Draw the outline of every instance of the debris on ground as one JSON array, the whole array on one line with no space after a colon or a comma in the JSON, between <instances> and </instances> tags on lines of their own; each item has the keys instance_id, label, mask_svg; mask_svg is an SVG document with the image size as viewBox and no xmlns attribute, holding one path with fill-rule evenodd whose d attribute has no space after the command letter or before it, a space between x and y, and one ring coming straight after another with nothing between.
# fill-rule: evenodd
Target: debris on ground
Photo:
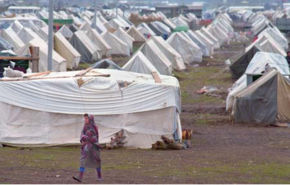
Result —
<instances>
[{"instance_id":1,"label":"debris on ground","mask_svg":"<svg viewBox=\"0 0 290 185\"><path fill-rule=\"evenodd\" d=\"M227 66L230 66L231 64L230 58L229 60L228 58L225 62L226 67Z\"/></svg>"},{"instance_id":2,"label":"debris on ground","mask_svg":"<svg viewBox=\"0 0 290 185\"><path fill-rule=\"evenodd\" d=\"M205 94L214 93L219 91L218 88L217 88L213 86L205 86L196 92L199 94Z\"/></svg>"},{"instance_id":3,"label":"debris on ground","mask_svg":"<svg viewBox=\"0 0 290 185\"><path fill-rule=\"evenodd\" d=\"M159 150L181 150L186 148L184 144L179 142L177 142L172 139L170 139L164 136L161 136L162 141L157 141L156 143L152 144L152 149Z\"/></svg>"},{"instance_id":4,"label":"debris on ground","mask_svg":"<svg viewBox=\"0 0 290 185\"><path fill-rule=\"evenodd\" d=\"M276 123L274 124L273 124L270 126L277 127L290 128L290 123Z\"/></svg>"},{"instance_id":5,"label":"debris on ground","mask_svg":"<svg viewBox=\"0 0 290 185\"><path fill-rule=\"evenodd\" d=\"M111 138L111 142L106 144L106 149L113 149L120 148L125 147L123 146L127 143L125 142L126 136L124 135L124 131L122 130L118 132L114 135L115 136Z\"/></svg>"}]
</instances>

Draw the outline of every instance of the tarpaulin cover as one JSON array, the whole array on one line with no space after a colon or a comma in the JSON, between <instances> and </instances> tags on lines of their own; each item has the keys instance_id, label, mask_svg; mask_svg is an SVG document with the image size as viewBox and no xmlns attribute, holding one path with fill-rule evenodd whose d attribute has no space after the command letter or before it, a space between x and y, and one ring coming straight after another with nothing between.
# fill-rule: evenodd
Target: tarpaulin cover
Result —
<instances>
[{"instance_id":1,"label":"tarpaulin cover","mask_svg":"<svg viewBox=\"0 0 290 185\"><path fill-rule=\"evenodd\" d=\"M248 65L257 52L260 51L256 46L252 46L247 52L243 52L235 61L233 61L230 67L231 72L232 74L232 78L237 79L241 77L247 69Z\"/></svg>"},{"instance_id":2,"label":"tarpaulin cover","mask_svg":"<svg viewBox=\"0 0 290 185\"><path fill-rule=\"evenodd\" d=\"M264 77L259 78L258 80L254 82L248 87L240 92L235 96L233 112L234 112L234 118L235 122L248 123L275 123L276 119L277 111L277 78L275 71L272 71Z\"/></svg>"}]
</instances>

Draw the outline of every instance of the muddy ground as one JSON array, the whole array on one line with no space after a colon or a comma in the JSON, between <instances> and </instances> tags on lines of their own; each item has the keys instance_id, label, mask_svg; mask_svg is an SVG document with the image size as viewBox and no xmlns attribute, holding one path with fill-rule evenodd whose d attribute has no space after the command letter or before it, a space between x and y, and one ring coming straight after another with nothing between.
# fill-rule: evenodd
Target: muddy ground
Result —
<instances>
[{"instance_id":1,"label":"muddy ground","mask_svg":"<svg viewBox=\"0 0 290 185\"><path fill-rule=\"evenodd\" d=\"M225 99L228 89L233 82L230 74L225 65L224 60L238 54L245 45L236 43L217 51L213 58L205 58L203 63L197 67L190 67L184 72L175 72L176 77L180 80L182 95L182 105L183 111L181 115L182 124L184 128L193 129L192 148L187 150L165 151L121 149L117 150L102 150L103 182L97 182L94 170L88 169L84 178L84 183L290 183L290 129L250 124L233 124L225 110ZM58 147L26 149L5 147L0 149L0 183L75 183L71 177L77 173L79 162L79 147ZM219 92L213 95L200 95L196 91L207 85L213 85L218 88Z\"/></svg>"}]
</instances>

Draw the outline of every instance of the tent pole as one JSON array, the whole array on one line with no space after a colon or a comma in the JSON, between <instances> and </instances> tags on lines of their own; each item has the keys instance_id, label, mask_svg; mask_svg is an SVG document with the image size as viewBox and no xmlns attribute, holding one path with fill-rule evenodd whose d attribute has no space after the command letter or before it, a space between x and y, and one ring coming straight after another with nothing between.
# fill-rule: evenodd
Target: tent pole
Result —
<instances>
[{"instance_id":1,"label":"tent pole","mask_svg":"<svg viewBox=\"0 0 290 185\"><path fill-rule=\"evenodd\" d=\"M49 0L49 19L48 24L49 22L49 27L48 44L48 70L51 71L52 71L53 67L52 57L53 49L53 33L54 35L53 30L53 11L54 3L53 1L55 0Z\"/></svg>"}]
</instances>

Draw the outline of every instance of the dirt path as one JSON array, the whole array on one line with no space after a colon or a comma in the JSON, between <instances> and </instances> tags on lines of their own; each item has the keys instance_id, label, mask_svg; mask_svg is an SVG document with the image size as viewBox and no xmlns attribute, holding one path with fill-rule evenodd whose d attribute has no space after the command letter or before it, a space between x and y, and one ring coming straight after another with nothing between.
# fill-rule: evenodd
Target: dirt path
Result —
<instances>
[{"instance_id":1,"label":"dirt path","mask_svg":"<svg viewBox=\"0 0 290 185\"><path fill-rule=\"evenodd\" d=\"M257 127L246 125L232 125L228 124L204 125L194 125L193 123L192 128L194 131L193 140L193 148L188 150L176 151L131 150L106 150L102 152L104 179L103 183L262 183L284 183L290 181L290 163L289 159L290 149L290 129L266 127ZM74 147L70 148L47 148L28 150L23 150L11 148L4 148L0 149L0 183L74 183L70 176L75 175L78 167L79 149ZM84 183L97 183L94 170L89 169L85 176Z\"/></svg>"}]
</instances>

